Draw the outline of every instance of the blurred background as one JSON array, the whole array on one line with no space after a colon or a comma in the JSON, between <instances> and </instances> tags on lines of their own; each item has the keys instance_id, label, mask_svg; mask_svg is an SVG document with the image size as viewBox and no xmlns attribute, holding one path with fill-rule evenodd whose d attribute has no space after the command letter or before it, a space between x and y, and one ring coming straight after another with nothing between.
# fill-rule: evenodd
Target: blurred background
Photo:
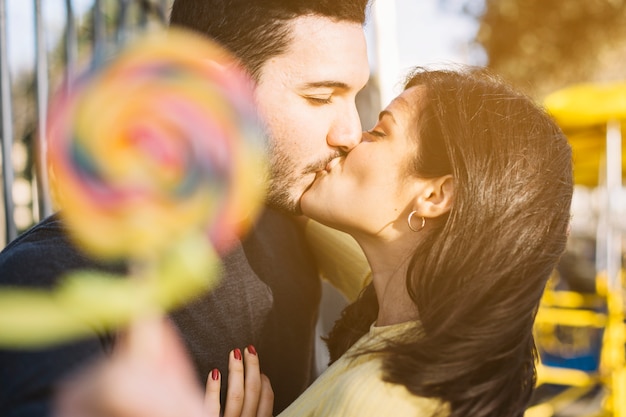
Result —
<instances>
[{"instance_id":1,"label":"blurred background","mask_svg":"<svg viewBox=\"0 0 626 417\"><path fill-rule=\"evenodd\" d=\"M549 94L579 83L626 82L626 0L376 0L373 5L366 29L372 74L369 84L357 99L363 126L367 129L374 124L379 111L400 91L404 76L412 66L446 67L464 64L488 67L541 103ZM94 60L101 61L112 55L126 41L142 31L166 25L172 0L0 0L0 118L2 194L0 198L0 249L22 232L54 211L47 193L47 179L39 169L42 153L36 152L42 139L37 133L44 126L49 96L61 85L61 81ZM626 417L626 372L624 367L623 324L623 229L613 231L618 259L616 276L606 272L606 257L598 256L598 248L607 253L601 242L615 225L609 221L599 233L599 224L610 205L614 212L625 214L623 192L612 201L606 194L606 178L597 172L606 166L606 126L595 126L594 146L593 179L577 181L572 212L572 231L567 252L550 286L543 310L565 309L565 315L539 315L537 339L547 371L539 377L545 387L538 393L532 415L611 415ZM346 301L325 286L325 316L321 317L319 332L324 334ZM622 335L607 341L608 322L619 323ZM575 170L585 164L587 154L574 152ZM602 359L609 344L617 362L606 364ZM574 371L574 374L550 374L551 367ZM622 388L616 389L615 375L620 375ZM593 318L578 316L577 312L590 313ZM325 359L322 355L318 360L321 371ZM619 168L619 190L624 170ZM623 137L618 135L621 153Z\"/></svg>"}]
</instances>

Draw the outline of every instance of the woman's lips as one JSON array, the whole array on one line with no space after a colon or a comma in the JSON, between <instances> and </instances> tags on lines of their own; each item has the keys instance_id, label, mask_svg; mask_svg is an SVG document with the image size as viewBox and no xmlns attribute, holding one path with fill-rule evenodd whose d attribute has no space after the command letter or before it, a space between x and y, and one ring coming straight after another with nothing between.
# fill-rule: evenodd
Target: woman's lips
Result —
<instances>
[{"instance_id":1,"label":"woman's lips","mask_svg":"<svg viewBox=\"0 0 626 417\"><path fill-rule=\"evenodd\" d=\"M340 162L340 158L342 157L337 157L328 162L328 163L324 169L325 171L330 172L334 166L335 166Z\"/></svg>"}]
</instances>

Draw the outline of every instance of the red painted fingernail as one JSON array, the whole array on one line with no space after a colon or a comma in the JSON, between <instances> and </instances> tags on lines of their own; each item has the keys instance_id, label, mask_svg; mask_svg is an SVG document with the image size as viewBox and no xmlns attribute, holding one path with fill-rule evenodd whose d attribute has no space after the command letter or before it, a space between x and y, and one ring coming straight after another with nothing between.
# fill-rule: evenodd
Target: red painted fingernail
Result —
<instances>
[{"instance_id":1,"label":"red painted fingernail","mask_svg":"<svg viewBox=\"0 0 626 417\"><path fill-rule=\"evenodd\" d=\"M256 357L257 353L257 352L253 345L248 345L247 348L250 354L255 355Z\"/></svg>"},{"instance_id":2,"label":"red painted fingernail","mask_svg":"<svg viewBox=\"0 0 626 417\"><path fill-rule=\"evenodd\" d=\"M211 376L212 380L217 381L219 378L219 373L218 369L213 369L211 373Z\"/></svg>"},{"instance_id":3,"label":"red painted fingernail","mask_svg":"<svg viewBox=\"0 0 626 417\"><path fill-rule=\"evenodd\" d=\"M234 357L236 360L240 360L242 359L241 352L239 348L236 348L234 351Z\"/></svg>"}]
</instances>

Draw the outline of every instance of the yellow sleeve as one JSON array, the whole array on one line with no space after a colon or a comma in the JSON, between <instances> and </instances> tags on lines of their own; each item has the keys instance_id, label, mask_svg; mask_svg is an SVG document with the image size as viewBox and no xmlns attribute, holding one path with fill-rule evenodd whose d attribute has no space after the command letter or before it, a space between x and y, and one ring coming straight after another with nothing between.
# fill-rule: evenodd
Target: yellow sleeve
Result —
<instances>
[{"instance_id":1,"label":"yellow sleeve","mask_svg":"<svg viewBox=\"0 0 626 417\"><path fill-rule=\"evenodd\" d=\"M365 255L355 240L349 235L321 224L312 220L307 220L305 227L305 235L315 258L322 278L328 281L351 302L355 300L360 292L371 279L371 271Z\"/></svg>"}]
</instances>

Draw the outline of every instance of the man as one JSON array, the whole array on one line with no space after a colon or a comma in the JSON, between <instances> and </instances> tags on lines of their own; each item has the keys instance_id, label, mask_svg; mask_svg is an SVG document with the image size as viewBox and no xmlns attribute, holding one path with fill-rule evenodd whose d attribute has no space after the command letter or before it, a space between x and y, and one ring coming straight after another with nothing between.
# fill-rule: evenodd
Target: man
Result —
<instances>
[{"instance_id":1,"label":"man","mask_svg":"<svg viewBox=\"0 0 626 417\"><path fill-rule=\"evenodd\" d=\"M351 149L360 142L361 128L355 105L356 93L366 85L369 73L363 29L367 0L175 0L170 24L188 28L215 39L239 57L256 82L255 95L258 107L267 124L271 148L271 180L268 199L268 208L248 237L225 258L222 282L217 289L171 314L184 339L201 381L216 367L226 374L228 353L231 349L254 344L263 360L263 372L270 377L275 394L275 413L279 412L307 387L310 381L314 330L320 293L320 284L315 266L300 231L288 214L299 214L299 197L331 159ZM0 416L37 416L49 414L53 389L58 380L86 362L110 351L112 336L95 332L92 339L42 351L26 352L0 351ZM52 287L61 273L74 269L102 267L84 256L67 241L62 224L56 216L46 220L10 244L0 255L0 284Z\"/></svg>"}]
</instances>

